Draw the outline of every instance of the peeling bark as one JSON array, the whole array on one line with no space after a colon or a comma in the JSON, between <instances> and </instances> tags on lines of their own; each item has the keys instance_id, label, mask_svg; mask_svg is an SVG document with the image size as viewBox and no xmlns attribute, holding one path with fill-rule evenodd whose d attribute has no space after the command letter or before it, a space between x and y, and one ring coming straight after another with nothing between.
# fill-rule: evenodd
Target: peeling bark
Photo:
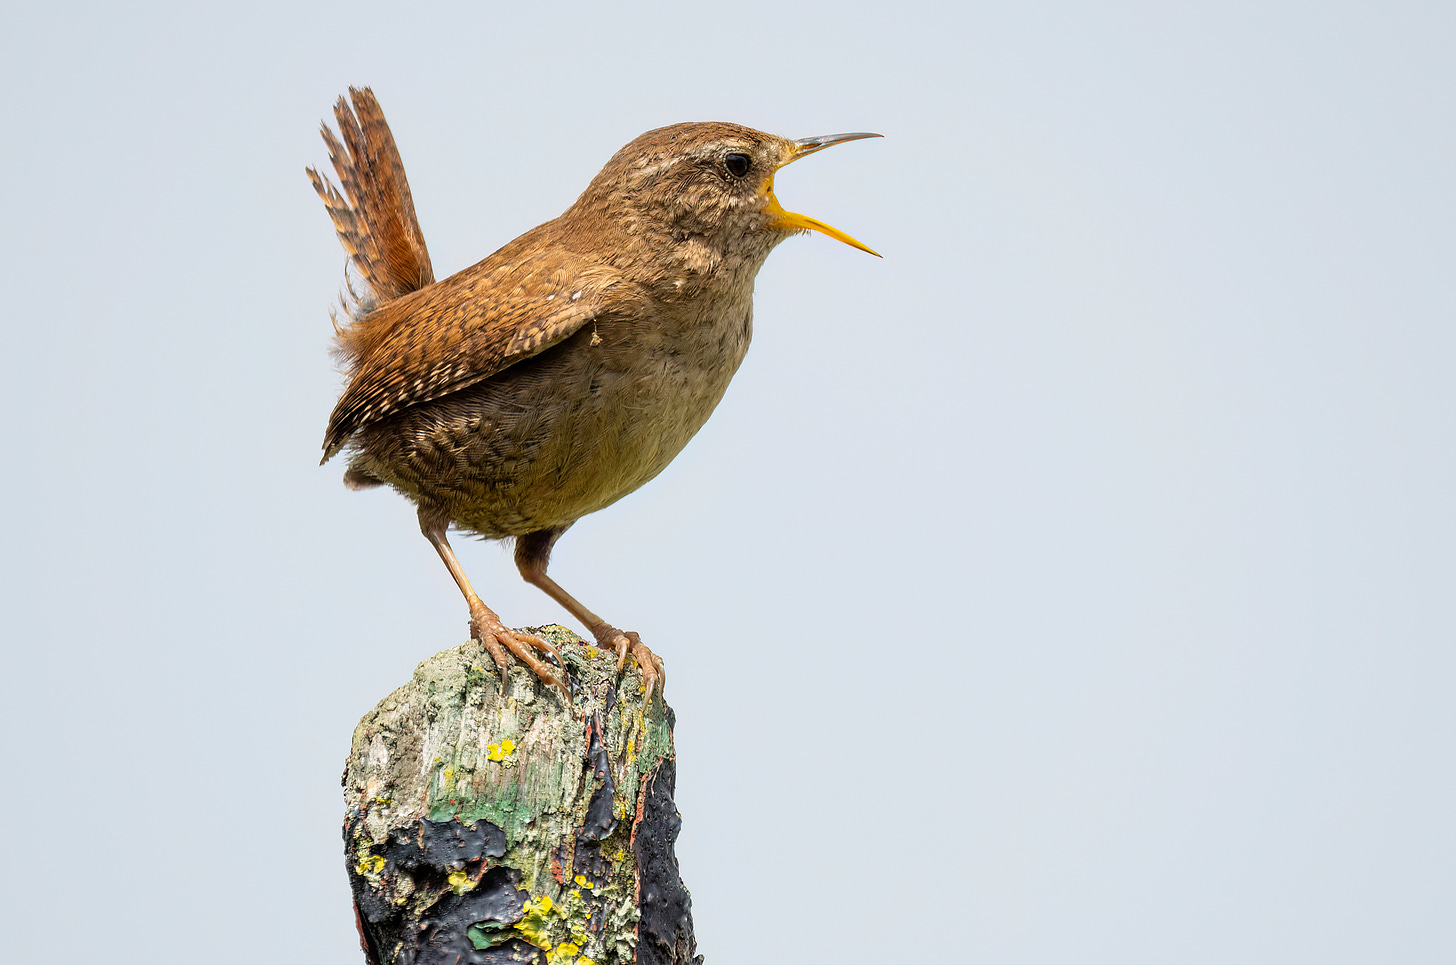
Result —
<instances>
[{"instance_id":1,"label":"peeling bark","mask_svg":"<svg viewBox=\"0 0 1456 965\"><path fill-rule=\"evenodd\" d=\"M344 777L346 858L363 948L370 965L531 962L541 965L689 965L696 962L689 894L680 879L673 849L680 821L672 799L675 777L671 710L659 696L643 707L641 675L632 660L618 682L614 656L588 645L561 627L532 629L550 639L563 654L576 696L572 706L523 667L512 671L506 696L492 664L478 644L470 642L420 663L411 681L384 699L356 728Z\"/></svg>"}]
</instances>

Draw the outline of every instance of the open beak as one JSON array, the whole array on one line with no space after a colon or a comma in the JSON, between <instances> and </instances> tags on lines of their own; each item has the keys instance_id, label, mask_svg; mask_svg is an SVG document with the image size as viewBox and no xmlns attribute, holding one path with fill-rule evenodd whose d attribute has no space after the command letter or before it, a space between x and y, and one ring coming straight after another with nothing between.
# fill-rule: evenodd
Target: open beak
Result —
<instances>
[{"instance_id":1,"label":"open beak","mask_svg":"<svg viewBox=\"0 0 1456 965\"><path fill-rule=\"evenodd\" d=\"M772 217L774 226L790 230L806 230L817 231L851 246L881 258L878 253L840 230L808 216L784 210L772 193L772 176L764 187L769 195L768 210ZM878 134L861 132L826 135L805 138L791 142L794 148L780 167L784 166L810 154L847 141L882 136Z\"/></svg>"}]
</instances>

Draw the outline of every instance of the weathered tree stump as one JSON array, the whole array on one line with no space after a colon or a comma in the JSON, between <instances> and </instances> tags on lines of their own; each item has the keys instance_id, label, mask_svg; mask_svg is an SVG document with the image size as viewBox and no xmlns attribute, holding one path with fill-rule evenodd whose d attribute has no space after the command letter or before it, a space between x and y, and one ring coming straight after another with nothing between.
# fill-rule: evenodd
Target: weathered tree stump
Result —
<instances>
[{"instance_id":1,"label":"weathered tree stump","mask_svg":"<svg viewBox=\"0 0 1456 965\"><path fill-rule=\"evenodd\" d=\"M537 629L563 653L576 695L573 706L523 668L513 670L505 697L495 667L478 643L467 643L420 663L411 681L387 697L357 725L345 773L345 852L362 943L370 965L530 962L555 965L684 965L696 961L689 896L680 879L673 847L681 823L673 802L675 774L671 711L659 696L643 707L641 675L631 660L620 682L615 675L615 656L585 644L563 627Z\"/></svg>"}]
</instances>

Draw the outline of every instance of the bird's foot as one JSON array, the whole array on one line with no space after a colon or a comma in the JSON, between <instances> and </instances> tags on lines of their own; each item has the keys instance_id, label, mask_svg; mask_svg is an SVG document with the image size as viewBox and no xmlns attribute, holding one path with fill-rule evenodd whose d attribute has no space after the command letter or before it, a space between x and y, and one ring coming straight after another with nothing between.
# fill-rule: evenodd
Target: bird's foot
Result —
<instances>
[{"instance_id":1,"label":"bird's foot","mask_svg":"<svg viewBox=\"0 0 1456 965\"><path fill-rule=\"evenodd\" d=\"M605 624L591 629L600 647L615 652L617 656L616 674L621 674L629 653L634 657L642 672L646 700L650 700L655 689L659 695L665 686L665 670L663 661L646 646L635 631L624 632Z\"/></svg>"},{"instance_id":2,"label":"bird's foot","mask_svg":"<svg viewBox=\"0 0 1456 965\"><path fill-rule=\"evenodd\" d=\"M507 691L511 662L507 652L526 665L542 682L559 688L569 704L573 701L570 692L549 666L536 655L537 651L550 654L565 674L565 664L556 648L548 641L536 635L525 633L505 627L493 612L482 606L480 611L471 615L470 628L472 638L479 641L495 662L502 679L502 693Z\"/></svg>"}]
</instances>

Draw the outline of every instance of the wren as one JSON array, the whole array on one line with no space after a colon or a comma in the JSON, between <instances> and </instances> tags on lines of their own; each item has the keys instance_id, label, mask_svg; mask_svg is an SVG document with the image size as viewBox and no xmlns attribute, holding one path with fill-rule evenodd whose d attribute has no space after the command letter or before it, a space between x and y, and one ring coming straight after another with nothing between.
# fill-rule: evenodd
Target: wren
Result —
<instances>
[{"instance_id":1,"label":"wren","mask_svg":"<svg viewBox=\"0 0 1456 965\"><path fill-rule=\"evenodd\" d=\"M345 483L352 489L388 485L416 503L421 530L437 551L469 604L471 635L489 652L506 683L512 654L543 681L571 694L543 657L549 653L566 676L559 653L545 639L508 628L475 593L446 538L449 527L492 540L514 539L518 571L586 626L601 647L616 653L619 673L629 652L641 667L648 698L666 682L663 663L633 632L622 632L582 605L546 574L550 553L558 538L580 517L607 507L659 474L703 425L725 392L750 343L754 279L768 254L789 235L814 230L875 255L844 232L781 207L773 192L774 174L784 165L833 145L878 134L850 133L791 140L729 123L682 123L647 132L620 149L563 215L525 233L477 264L436 282L395 140L371 90L353 88L336 106L337 137L324 125L323 136L342 191L312 168L307 170L354 268L343 322L335 318L336 351L349 379L325 430L324 461L348 449Z\"/></svg>"}]
</instances>

